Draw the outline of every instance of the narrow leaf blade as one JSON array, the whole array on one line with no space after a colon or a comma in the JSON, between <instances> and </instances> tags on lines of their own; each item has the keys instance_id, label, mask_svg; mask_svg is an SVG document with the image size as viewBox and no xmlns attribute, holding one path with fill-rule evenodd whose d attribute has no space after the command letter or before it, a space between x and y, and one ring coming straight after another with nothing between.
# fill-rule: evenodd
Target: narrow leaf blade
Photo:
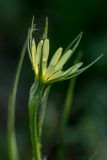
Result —
<instances>
[{"instance_id":1,"label":"narrow leaf blade","mask_svg":"<svg viewBox=\"0 0 107 160\"><path fill-rule=\"evenodd\" d=\"M65 50L64 53L67 51L73 46L73 48L72 48L72 54L74 53L79 44L82 37L83 32L80 33L74 40L71 42ZM74 45L74 46L73 45Z\"/></svg>"},{"instance_id":2,"label":"narrow leaf blade","mask_svg":"<svg viewBox=\"0 0 107 160\"><path fill-rule=\"evenodd\" d=\"M17 145L15 133L15 106L16 96L18 84L21 70L25 54L25 53L27 46L27 42L28 38L27 38L22 49L21 55L19 60L18 67L17 69L15 78L12 91L9 98L8 110L8 114L7 129L7 135L8 133L7 137L8 143L9 159L14 160L18 160L19 158L18 150Z\"/></svg>"}]
</instances>

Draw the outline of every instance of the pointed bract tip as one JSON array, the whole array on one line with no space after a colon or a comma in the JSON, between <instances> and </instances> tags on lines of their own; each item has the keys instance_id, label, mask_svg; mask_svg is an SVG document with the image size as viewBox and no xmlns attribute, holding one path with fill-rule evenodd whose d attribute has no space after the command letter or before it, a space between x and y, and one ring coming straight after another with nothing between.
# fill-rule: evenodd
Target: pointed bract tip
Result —
<instances>
[{"instance_id":1,"label":"pointed bract tip","mask_svg":"<svg viewBox=\"0 0 107 160\"><path fill-rule=\"evenodd\" d=\"M48 17L46 17L45 25L43 38L46 39L47 39L48 33Z\"/></svg>"}]
</instances>

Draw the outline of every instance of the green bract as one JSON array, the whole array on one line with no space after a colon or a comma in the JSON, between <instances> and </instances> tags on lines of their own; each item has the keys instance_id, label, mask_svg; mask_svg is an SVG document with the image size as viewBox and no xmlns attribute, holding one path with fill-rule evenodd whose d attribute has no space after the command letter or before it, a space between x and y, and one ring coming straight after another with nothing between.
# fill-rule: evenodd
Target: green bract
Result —
<instances>
[{"instance_id":1,"label":"green bract","mask_svg":"<svg viewBox=\"0 0 107 160\"><path fill-rule=\"evenodd\" d=\"M47 23L47 19L46 21L46 25L45 29L46 34L41 41L37 44L36 44L35 40L32 35L32 32L37 29L35 29L35 26L32 22L32 25L30 29L29 30L28 46L29 54L34 71L36 80L43 84L51 84L55 82L60 81L66 80L78 75L84 71L96 62L102 55L99 57L97 59L87 66L81 69L78 69L84 64L81 62L76 64L64 71L63 68L74 52L78 45L80 41L82 36L82 31L67 48L63 53L63 48L61 47L56 51L51 60L48 66L48 63L47 65L50 49L50 42L48 38L47 37L47 30L46 28L48 28ZM71 48L73 49L70 49Z\"/></svg>"}]
</instances>

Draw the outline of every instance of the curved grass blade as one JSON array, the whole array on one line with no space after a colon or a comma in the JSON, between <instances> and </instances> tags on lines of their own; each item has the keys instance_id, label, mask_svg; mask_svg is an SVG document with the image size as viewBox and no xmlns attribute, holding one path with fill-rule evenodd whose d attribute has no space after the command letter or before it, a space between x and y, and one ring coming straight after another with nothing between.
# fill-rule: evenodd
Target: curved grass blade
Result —
<instances>
[{"instance_id":1,"label":"curved grass blade","mask_svg":"<svg viewBox=\"0 0 107 160\"><path fill-rule=\"evenodd\" d=\"M97 150L90 158L89 160L94 160L94 159L99 152Z\"/></svg>"},{"instance_id":2,"label":"curved grass blade","mask_svg":"<svg viewBox=\"0 0 107 160\"><path fill-rule=\"evenodd\" d=\"M17 146L15 132L15 106L16 96L18 83L21 69L22 67L23 61L25 54L25 53L27 46L27 40L28 40L27 38L22 49L21 54L18 65L18 68L17 69L15 78L12 91L9 97L8 112L7 128L7 132L8 136L7 134L8 148L9 156L9 160L19 160L19 156Z\"/></svg>"},{"instance_id":3,"label":"curved grass blade","mask_svg":"<svg viewBox=\"0 0 107 160\"><path fill-rule=\"evenodd\" d=\"M60 126L60 140L59 142L60 144L57 156L57 160L65 160L65 144L63 142L63 134L65 130L66 124L67 126L67 122L69 115L70 111L73 101L74 91L77 78L76 76L75 78L71 79L69 84L66 96L65 101L63 108L61 119ZM80 62L80 61L82 57L82 52L80 52L77 57L74 63L74 65L79 62Z\"/></svg>"}]
</instances>

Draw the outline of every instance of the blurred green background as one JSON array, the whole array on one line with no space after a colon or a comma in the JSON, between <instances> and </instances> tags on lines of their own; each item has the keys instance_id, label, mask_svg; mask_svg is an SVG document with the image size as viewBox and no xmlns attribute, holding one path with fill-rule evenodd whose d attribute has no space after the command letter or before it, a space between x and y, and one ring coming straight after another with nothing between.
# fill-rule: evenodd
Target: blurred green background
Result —
<instances>
[{"instance_id":1,"label":"blurred green background","mask_svg":"<svg viewBox=\"0 0 107 160\"><path fill-rule=\"evenodd\" d=\"M107 160L107 151L106 153L107 145L107 1L103 0L37 0L0 0L0 160L8 160L6 136L7 112L8 100L9 94L11 90L14 77L20 53L22 47L26 37L28 29L31 23L32 16L35 15L35 19L39 28L37 38L40 39L42 35L46 15L49 19L49 35L51 46L51 56L59 46L65 47L82 31L84 32L83 37L79 46L75 53L75 57L80 50L84 53L82 59L85 65L92 61L101 54L104 54L103 58L87 71L78 77L75 89L73 103L64 135L64 142L66 146L66 160L91 160L91 155L96 154L93 160ZM16 125L17 139L22 160L31 160L31 147L28 122L28 105L27 107L30 86L33 82L33 73L29 59L26 53L18 90L16 106ZM60 124L60 117L69 81L58 83L53 85L50 96L49 97L46 114L43 133L43 152L48 155L48 160L55 160L58 149L58 140L60 136L58 131Z\"/></svg>"}]
</instances>

